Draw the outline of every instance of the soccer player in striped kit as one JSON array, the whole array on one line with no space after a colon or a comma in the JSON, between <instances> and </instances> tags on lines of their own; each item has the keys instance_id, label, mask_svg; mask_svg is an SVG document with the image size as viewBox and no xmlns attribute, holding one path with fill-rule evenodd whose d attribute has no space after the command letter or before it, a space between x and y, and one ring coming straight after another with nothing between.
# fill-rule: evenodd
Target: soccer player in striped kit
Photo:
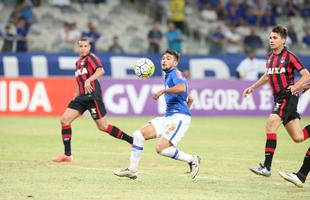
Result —
<instances>
[{"instance_id":1,"label":"soccer player in striped kit","mask_svg":"<svg viewBox=\"0 0 310 200\"><path fill-rule=\"evenodd\" d=\"M105 106L102 100L101 88L99 83L98 78L104 74L104 71L102 63L96 55L90 52L91 47L89 40L85 39L80 39L78 42L80 57L76 63L76 69L75 73L77 84L77 86L74 99L71 101L63 114L61 118L62 136L64 147L64 154L62 154L53 159L54 162L71 162L73 159L71 152L71 139L72 133L71 124L74 120L80 116L87 110L89 111L99 130L105 132L118 139L124 140L130 144L134 143L133 142L133 138L125 133L121 130L115 126L108 123L106 117L105 118L106 112Z\"/></svg>"},{"instance_id":2,"label":"soccer player in striped kit","mask_svg":"<svg viewBox=\"0 0 310 200\"><path fill-rule=\"evenodd\" d=\"M190 166L190 173L192 178L195 178L199 171L200 158L196 155L189 154L182 151L176 147L190 126L191 116L189 108L193 101L191 97L188 93L188 84L186 79L182 76L181 72L176 68L179 60L179 53L168 49L163 55L161 61L162 69L165 73L165 89L160 90L154 94L153 99L157 100L161 95L165 95L166 107L166 111L165 116L157 117L151 120L141 128L133 133L134 138L130 160L130 164L128 168L121 169L117 169L113 172L116 176L125 177L132 179L136 179L138 175L138 165L144 145L144 141L152 139L159 138L156 148L156 152L161 155L177 160L185 162Z\"/></svg>"},{"instance_id":3,"label":"soccer player in striped kit","mask_svg":"<svg viewBox=\"0 0 310 200\"><path fill-rule=\"evenodd\" d=\"M277 136L276 132L281 124L281 121L292 140L297 143L302 142L309 138L310 130L310 124L303 128L300 125L300 116L297 110L298 98L299 91L303 90L305 85L310 82L310 77L309 72L307 69L294 54L285 47L285 44L288 33L286 28L280 25L273 28L269 36L269 44L272 51L267 55L266 70L265 74L257 81L252 85L244 90L243 96L246 96L250 94L257 88L269 82L273 92L274 98L274 108L267 121L265 131L266 135L265 154L265 162L258 167L249 169L256 174L268 177L271 175L271 170L272 160L277 144ZM294 81L294 71L298 71L301 76L297 82Z\"/></svg>"}]
</instances>

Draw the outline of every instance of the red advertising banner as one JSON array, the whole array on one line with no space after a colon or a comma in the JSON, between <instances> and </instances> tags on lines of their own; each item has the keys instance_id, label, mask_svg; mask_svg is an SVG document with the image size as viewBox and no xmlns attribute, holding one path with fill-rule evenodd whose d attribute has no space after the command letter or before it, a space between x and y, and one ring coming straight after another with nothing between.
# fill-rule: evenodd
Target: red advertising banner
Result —
<instances>
[{"instance_id":1,"label":"red advertising banner","mask_svg":"<svg viewBox=\"0 0 310 200\"><path fill-rule=\"evenodd\" d=\"M0 78L0 115L36 115L59 116L63 113L69 102L73 97L75 89L75 78Z\"/></svg>"}]
</instances>

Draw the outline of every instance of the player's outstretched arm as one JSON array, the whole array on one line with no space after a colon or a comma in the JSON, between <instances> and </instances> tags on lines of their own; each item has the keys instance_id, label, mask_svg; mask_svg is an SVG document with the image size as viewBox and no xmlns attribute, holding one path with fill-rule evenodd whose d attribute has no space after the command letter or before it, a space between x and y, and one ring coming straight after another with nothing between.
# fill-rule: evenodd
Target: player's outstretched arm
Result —
<instances>
[{"instance_id":1,"label":"player's outstretched arm","mask_svg":"<svg viewBox=\"0 0 310 200\"><path fill-rule=\"evenodd\" d=\"M260 79L255 82L254 84L247 88L243 91L243 96L245 97L250 94L257 88L263 85L268 82L268 77L266 73L263 74L265 75L262 75Z\"/></svg>"},{"instance_id":2,"label":"player's outstretched arm","mask_svg":"<svg viewBox=\"0 0 310 200\"><path fill-rule=\"evenodd\" d=\"M182 93L186 91L186 85L184 84L178 84L173 87L165 89L163 89L157 92L153 95L153 99L157 100L161 95L165 93L170 94L177 94Z\"/></svg>"}]
</instances>

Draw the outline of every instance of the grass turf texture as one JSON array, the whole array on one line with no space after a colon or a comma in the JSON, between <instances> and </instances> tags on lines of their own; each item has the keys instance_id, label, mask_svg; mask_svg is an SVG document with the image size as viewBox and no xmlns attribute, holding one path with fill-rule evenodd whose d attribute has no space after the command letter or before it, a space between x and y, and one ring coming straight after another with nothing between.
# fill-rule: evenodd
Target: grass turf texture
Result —
<instances>
[{"instance_id":1,"label":"grass turf texture","mask_svg":"<svg viewBox=\"0 0 310 200\"><path fill-rule=\"evenodd\" d=\"M115 168L128 166L131 148L126 142L117 140L98 130L90 118L79 118L72 125L73 131L72 148L75 162L64 164L51 163L52 158L64 151L60 133L59 119L50 117L0 117L0 199L11 200L27 199L52 200L72 199L77 200L117 199L128 200L182 199L235 200L245 199L258 200L293 200L310 200L310 179L302 189L297 188L281 179L278 174L278 170L295 171L299 169L305 153L309 146L309 141L301 144L294 144L282 126L278 132L278 144L273 163L272 174L270 178L260 177L251 173L247 168L256 166L263 160L265 139L264 128L266 118L254 117L221 117L216 118L194 117L189 131L178 146L179 149L189 153L196 153L202 157L202 161L199 175L193 180L185 173L188 169L188 164L160 156L155 153L156 140L146 142L140 165L140 172L137 180L131 180L114 176L112 172ZM126 118L109 118L109 122L116 125L131 135L133 131L142 126L150 117L130 117ZM310 122L310 118L302 118L302 126Z\"/></svg>"}]
</instances>

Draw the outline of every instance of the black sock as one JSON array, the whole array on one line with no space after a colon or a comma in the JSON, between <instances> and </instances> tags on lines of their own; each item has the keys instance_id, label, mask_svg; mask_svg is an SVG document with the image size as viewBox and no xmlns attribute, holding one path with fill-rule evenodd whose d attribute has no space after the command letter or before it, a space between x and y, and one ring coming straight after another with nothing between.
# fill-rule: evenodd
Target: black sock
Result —
<instances>
[{"instance_id":1,"label":"black sock","mask_svg":"<svg viewBox=\"0 0 310 200\"><path fill-rule=\"evenodd\" d=\"M310 146L304 158L303 164L297 174L298 178L304 183L308 174L310 170Z\"/></svg>"},{"instance_id":2,"label":"black sock","mask_svg":"<svg viewBox=\"0 0 310 200\"><path fill-rule=\"evenodd\" d=\"M125 133L117 127L109 124L106 131L108 133L112 136L116 138L121 139L126 141L130 144L133 144L133 137L132 137Z\"/></svg>"},{"instance_id":3,"label":"black sock","mask_svg":"<svg viewBox=\"0 0 310 200\"><path fill-rule=\"evenodd\" d=\"M66 126L62 126L62 138L64 146L64 154L68 156L71 156L71 136L72 134L71 125L64 125Z\"/></svg>"},{"instance_id":4,"label":"black sock","mask_svg":"<svg viewBox=\"0 0 310 200\"><path fill-rule=\"evenodd\" d=\"M268 133L267 132L266 137L265 152L265 157L264 166L269 170L271 169L272 161L274 153L276 148L277 142L277 137L276 133Z\"/></svg>"}]
</instances>

